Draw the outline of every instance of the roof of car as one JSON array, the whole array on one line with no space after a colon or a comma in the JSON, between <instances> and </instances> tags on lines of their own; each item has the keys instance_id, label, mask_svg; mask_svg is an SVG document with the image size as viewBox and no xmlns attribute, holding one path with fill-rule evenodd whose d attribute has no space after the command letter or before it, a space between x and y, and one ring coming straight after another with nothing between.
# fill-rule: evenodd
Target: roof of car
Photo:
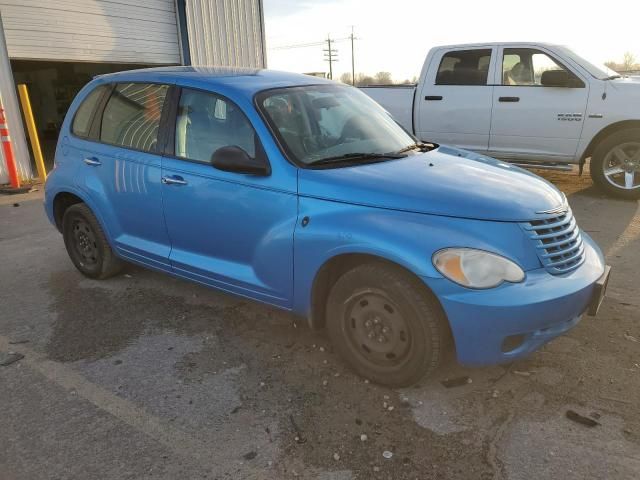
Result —
<instances>
[{"instance_id":1,"label":"roof of car","mask_svg":"<svg viewBox=\"0 0 640 480\"><path fill-rule=\"evenodd\" d=\"M206 66L174 66L170 67L159 67L118 72L99 76L99 80L111 82L158 82L175 83L188 86L198 86L206 88L208 86L223 86L243 91L250 94L267 89L294 86L324 84L335 84L335 82L313 76L273 70L232 67Z\"/></svg>"},{"instance_id":2,"label":"roof of car","mask_svg":"<svg viewBox=\"0 0 640 480\"><path fill-rule=\"evenodd\" d=\"M508 45L516 45L539 46L550 47L559 46L556 44L544 42L516 42L510 41L508 42L494 42L472 43L459 44L439 45L433 48L463 48L484 47L488 47Z\"/></svg>"}]
</instances>

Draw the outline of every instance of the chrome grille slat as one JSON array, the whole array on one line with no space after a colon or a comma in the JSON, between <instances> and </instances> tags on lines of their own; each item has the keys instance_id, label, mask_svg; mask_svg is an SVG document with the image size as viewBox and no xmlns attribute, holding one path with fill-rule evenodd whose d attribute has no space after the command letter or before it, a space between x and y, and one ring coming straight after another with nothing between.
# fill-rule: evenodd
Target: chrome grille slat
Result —
<instances>
[{"instance_id":1,"label":"chrome grille slat","mask_svg":"<svg viewBox=\"0 0 640 480\"><path fill-rule=\"evenodd\" d=\"M575 230L576 226L575 219L574 221L573 217L569 223L561 226L566 228L558 231L554 231L547 233L531 235L532 239L544 239L556 237L560 236L564 234L572 232ZM545 231L549 228L545 227L538 229L542 231ZM531 230L531 232L536 232L539 230Z\"/></svg>"},{"instance_id":2,"label":"chrome grille slat","mask_svg":"<svg viewBox=\"0 0 640 480\"><path fill-rule=\"evenodd\" d=\"M552 223L545 223L548 221L544 220L536 221L535 225L531 221L527 226L523 227L528 230L536 230L544 228L553 228L566 225L568 223L574 220L572 216L564 214L564 215L554 218Z\"/></svg>"},{"instance_id":3,"label":"chrome grille slat","mask_svg":"<svg viewBox=\"0 0 640 480\"><path fill-rule=\"evenodd\" d=\"M547 266L552 267L560 266L561 267L574 260L578 259L582 256L584 252L584 248L582 243L579 248L567 253L573 253L569 257L563 258L560 260L547 263Z\"/></svg>"},{"instance_id":4,"label":"chrome grille slat","mask_svg":"<svg viewBox=\"0 0 640 480\"><path fill-rule=\"evenodd\" d=\"M579 238L580 234L579 229L575 229L569 238L550 243L539 245L535 248L542 249L547 249L557 247L562 245L568 242L573 241Z\"/></svg>"},{"instance_id":5,"label":"chrome grille slat","mask_svg":"<svg viewBox=\"0 0 640 480\"><path fill-rule=\"evenodd\" d=\"M570 209L566 212L547 218L521 223L521 227L535 245L537 254L542 264L549 273L556 275L568 273L576 269L583 263L585 258L584 247L580 231Z\"/></svg>"}]
</instances>

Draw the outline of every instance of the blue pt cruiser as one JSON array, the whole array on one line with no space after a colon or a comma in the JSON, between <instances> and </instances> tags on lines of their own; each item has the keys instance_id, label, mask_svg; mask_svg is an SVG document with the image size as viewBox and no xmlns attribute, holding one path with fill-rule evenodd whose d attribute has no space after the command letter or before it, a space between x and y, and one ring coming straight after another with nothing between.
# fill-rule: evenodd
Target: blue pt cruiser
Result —
<instances>
[{"instance_id":1,"label":"blue pt cruiser","mask_svg":"<svg viewBox=\"0 0 640 480\"><path fill-rule=\"evenodd\" d=\"M306 317L313 328L325 327L340 354L364 377L389 386L408 386L436 368L451 339L461 363L479 365L510 361L523 356L573 327L584 313L595 314L604 295L609 270L597 245L577 225L564 195L545 180L509 164L453 147L418 142L380 107L357 89L308 76L263 70L175 67L109 74L94 79L76 96L62 127L53 170L46 184L46 213L62 234L71 260L84 275L101 280L115 274L125 260L279 307Z\"/></svg>"}]
</instances>

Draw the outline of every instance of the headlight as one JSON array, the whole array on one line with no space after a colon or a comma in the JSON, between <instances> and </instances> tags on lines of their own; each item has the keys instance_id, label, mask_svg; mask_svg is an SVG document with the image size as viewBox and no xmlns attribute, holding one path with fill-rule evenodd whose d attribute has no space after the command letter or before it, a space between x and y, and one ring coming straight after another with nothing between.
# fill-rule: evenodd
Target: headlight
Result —
<instances>
[{"instance_id":1,"label":"headlight","mask_svg":"<svg viewBox=\"0 0 640 480\"><path fill-rule=\"evenodd\" d=\"M433 256L433 264L440 273L450 280L469 288L486 289L496 287L505 281L515 283L523 281L525 275L522 269L515 263L501 256L480 250L464 248L448 248L436 252Z\"/></svg>"}]
</instances>

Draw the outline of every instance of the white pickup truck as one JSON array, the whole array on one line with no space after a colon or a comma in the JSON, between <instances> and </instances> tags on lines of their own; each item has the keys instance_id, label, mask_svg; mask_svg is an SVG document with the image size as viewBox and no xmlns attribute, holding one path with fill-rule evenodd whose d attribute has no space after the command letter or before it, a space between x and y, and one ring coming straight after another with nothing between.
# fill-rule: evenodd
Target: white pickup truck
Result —
<instances>
[{"instance_id":1,"label":"white pickup truck","mask_svg":"<svg viewBox=\"0 0 640 480\"><path fill-rule=\"evenodd\" d=\"M629 199L640 199L640 81L621 76L603 66L594 65L566 47L540 43L488 43L484 44L442 46L431 49L427 56L417 85L361 87L363 91L379 103L401 124L422 141L450 144L529 167L566 168L572 164L579 164L581 173L586 160L590 158L590 172L595 183L610 194Z\"/></svg>"}]
</instances>

